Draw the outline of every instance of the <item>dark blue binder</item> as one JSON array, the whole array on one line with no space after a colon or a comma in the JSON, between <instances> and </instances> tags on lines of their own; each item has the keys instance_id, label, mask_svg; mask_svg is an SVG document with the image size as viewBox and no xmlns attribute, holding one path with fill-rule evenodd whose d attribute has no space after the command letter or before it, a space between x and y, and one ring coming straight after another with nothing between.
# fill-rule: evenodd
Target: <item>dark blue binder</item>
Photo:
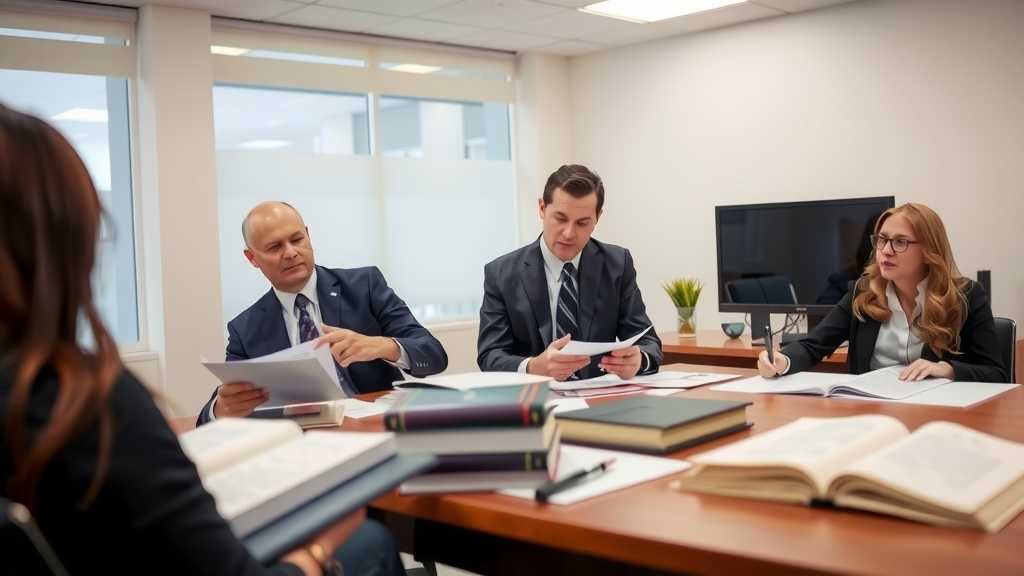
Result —
<instances>
[{"instance_id":1,"label":"dark blue binder","mask_svg":"<svg viewBox=\"0 0 1024 576\"><path fill-rule=\"evenodd\" d=\"M331 524L394 488L409 478L428 471L437 464L437 457L430 455L396 455L285 515L243 539L251 554L258 560L264 563L273 562L296 547L306 542Z\"/></svg>"}]
</instances>

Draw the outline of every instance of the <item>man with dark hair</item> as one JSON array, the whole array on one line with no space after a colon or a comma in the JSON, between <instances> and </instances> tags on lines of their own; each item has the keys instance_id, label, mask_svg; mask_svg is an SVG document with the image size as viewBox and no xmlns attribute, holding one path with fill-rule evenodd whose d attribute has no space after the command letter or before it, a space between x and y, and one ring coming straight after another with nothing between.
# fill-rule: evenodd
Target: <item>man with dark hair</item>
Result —
<instances>
[{"instance_id":1,"label":"man with dark hair","mask_svg":"<svg viewBox=\"0 0 1024 576\"><path fill-rule=\"evenodd\" d=\"M478 364L482 371L517 371L550 376L558 380L595 377L605 372L627 379L637 375L657 372L662 358L661 343L653 330L644 335L635 346L596 358L563 354L559 352L571 339L586 341L611 341L630 337L651 325L636 280L636 273L629 250L592 239L591 235L602 213L604 201L604 188L601 178L583 165L563 165L548 178L538 207L544 233L536 241L490 262L485 268L484 299L481 307L478 343Z\"/></svg>"},{"instance_id":2,"label":"man with dark hair","mask_svg":"<svg viewBox=\"0 0 1024 576\"><path fill-rule=\"evenodd\" d=\"M229 338L226 353L227 361L260 357L315 338L330 346L342 388L349 395L389 389L393 381L402 380L402 371L421 377L441 372L447 367L447 356L442 346L414 317L406 305L387 284L380 270L375 267L331 269L316 265L308 229L297 210L285 202L264 202L253 208L242 222L242 235L245 242L244 256L270 281L271 289L253 305L228 323ZM200 414L197 425L224 416L246 416L268 399L267 393L245 381L220 385Z\"/></svg>"}]
</instances>

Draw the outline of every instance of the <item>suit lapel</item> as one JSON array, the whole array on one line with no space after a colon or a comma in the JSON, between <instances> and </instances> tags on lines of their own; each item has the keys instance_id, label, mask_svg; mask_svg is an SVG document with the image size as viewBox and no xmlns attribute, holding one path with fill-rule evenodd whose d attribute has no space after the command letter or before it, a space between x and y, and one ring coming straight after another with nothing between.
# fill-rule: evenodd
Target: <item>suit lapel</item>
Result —
<instances>
[{"instance_id":1,"label":"suit lapel","mask_svg":"<svg viewBox=\"0 0 1024 576\"><path fill-rule=\"evenodd\" d=\"M317 294L319 302L321 316L323 323L333 327L342 327L341 321L342 315L341 311L340 282L339 278L329 270L323 267L317 266Z\"/></svg>"},{"instance_id":2,"label":"suit lapel","mask_svg":"<svg viewBox=\"0 0 1024 576\"><path fill-rule=\"evenodd\" d=\"M343 320L346 316L342 311L341 282L339 277L331 271L321 266L317 266L317 294L319 302L321 318L324 324L334 327L352 329L344 324ZM353 377L348 368L344 368L335 361L335 366L340 372L342 377L357 391ZM346 386L342 383L342 390L346 390Z\"/></svg>"},{"instance_id":3,"label":"suit lapel","mask_svg":"<svg viewBox=\"0 0 1024 576\"><path fill-rule=\"evenodd\" d=\"M523 272L520 278L522 286L528 297L535 319L539 337L543 344L542 349L550 345L552 334L552 323L549 297L546 278L544 271L544 264L538 240L529 246L523 260Z\"/></svg>"},{"instance_id":4,"label":"suit lapel","mask_svg":"<svg viewBox=\"0 0 1024 576\"><path fill-rule=\"evenodd\" d=\"M589 341L594 318L594 312L600 286L599 280L604 271L605 261L602 253L598 249L593 241L589 241L582 251L579 274L580 279L579 286L579 302L578 321L582 340Z\"/></svg>"},{"instance_id":5,"label":"suit lapel","mask_svg":"<svg viewBox=\"0 0 1024 576\"><path fill-rule=\"evenodd\" d=\"M255 346L258 353L252 355L255 357L279 351L291 346L282 312L282 306L272 288L259 301L260 316L257 320Z\"/></svg>"},{"instance_id":6,"label":"suit lapel","mask_svg":"<svg viewBox=\"0 0 1024 576\"><path fill-rule=\"evenodd\" d=\"M869 317L867 317L860 327L857 333L857 346L856 359L857 363L856 372L859 373L867 372L870 368L870 362L873 355L877 339L881 324L877 321Z\"/></svg>"}]
</instances>

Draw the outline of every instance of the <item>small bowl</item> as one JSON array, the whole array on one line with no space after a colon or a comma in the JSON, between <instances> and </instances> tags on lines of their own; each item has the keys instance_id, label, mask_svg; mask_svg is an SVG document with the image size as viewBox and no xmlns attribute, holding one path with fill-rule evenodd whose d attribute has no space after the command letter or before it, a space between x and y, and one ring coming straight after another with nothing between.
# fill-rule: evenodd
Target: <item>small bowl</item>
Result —
<instances>
[{"instance_id":1,"label":"small bowl","mask_svg":"<svg viewBox=\"0 0 1024 576\"><path fill-rule=\"evenodd\" d=\"M742 322L730 322L726 323L722 323L721 326L724 333L731 338L734 339L738 338L743 332L746 325Z\"/></svg>"}]
</instances>

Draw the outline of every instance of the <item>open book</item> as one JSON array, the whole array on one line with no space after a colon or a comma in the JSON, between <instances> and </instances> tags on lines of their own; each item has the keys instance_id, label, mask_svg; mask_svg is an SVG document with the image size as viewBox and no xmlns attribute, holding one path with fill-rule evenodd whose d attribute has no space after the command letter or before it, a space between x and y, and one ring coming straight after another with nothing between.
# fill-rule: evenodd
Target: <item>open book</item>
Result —
<instances>
[{"instance_id":1,"label":"open book","mask_svg":"<svg viewBox=\"0 0 1024 576\"><path fill-rule=\"evenodd\" d=\"M951 422L931 422L910 433L899 420L878 414L829 419L803 418L774 430L690 458L695 466L677 483L680 488L693 491L808 504L814 501L828 501L838 506L856 508L933 524L976 528L995 533L1024 509L1024 445L997 438Z\"/></svg>"},{"instance_id":2,"label":"open book","mask_svg":"<svg viewBox=\"0 0 1024 576\"><path fill-rule=\"evenodd\" d=\"M942 378L931 378L919 381L902 381L897 378L904 367L900 366L887 367L856 376L809 372L802 372L770 379L755 377L713 386L713 390L737 392L784 394L805 394L827 396L876 398L885 399L904 399L951 382Z\"/></svg>"},{"instance_id":3,"label":"open book","mask_svg":"<svg viewBox=\"0 0 1024 576\"><path fill-rule=\"evenodd\" d=\"M289 420L262 420L223 418L179 436L183 450L195 464L205 487L215 498L218 510L239 537L243 537L395 455L397 446L391 433L317 432L303 433L299 425Z\"/></svg>"}]
</instances>

